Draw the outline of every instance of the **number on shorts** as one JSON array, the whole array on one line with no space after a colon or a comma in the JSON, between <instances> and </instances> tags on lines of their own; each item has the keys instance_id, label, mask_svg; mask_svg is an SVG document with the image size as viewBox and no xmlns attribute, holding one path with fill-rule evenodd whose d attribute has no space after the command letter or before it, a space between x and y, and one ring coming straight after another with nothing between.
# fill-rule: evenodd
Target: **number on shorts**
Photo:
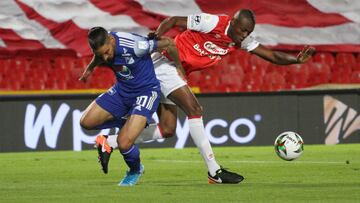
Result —
<instances>
[{"instance_id":1,"label":"number on shorts","mask_svg":"<svg viewBox=\"0 0 360 203\"><path fill-rule=\"evenodd\" d=\"M152 92L152 96L150 98L147 96L138 96L136 101L136 105L138 105L146 108L150 110L152 109L153 105L154 102L157 97L157 92L153 91Z\"/></svg>"}]
</instances>

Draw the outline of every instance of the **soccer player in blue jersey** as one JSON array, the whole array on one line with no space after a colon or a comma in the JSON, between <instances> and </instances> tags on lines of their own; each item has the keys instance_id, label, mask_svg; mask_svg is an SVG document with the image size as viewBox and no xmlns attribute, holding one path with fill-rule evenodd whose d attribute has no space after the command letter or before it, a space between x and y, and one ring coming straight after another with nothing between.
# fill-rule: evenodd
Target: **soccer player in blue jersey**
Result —
<instances>
[{"instance_id":1,"label":"soccer player in blue jersey","mask_svg":"<svg viewBox=\"0 0 360 203\"><path fill-rule=\"evenodd\" d=\"M108 92L102 94L87 107L80 121L81 126L86 129L101 129L117 127L120 129L117 140L120 152L129 168L125 176L119 183L120 186L131 186L136 184L144 170L144 168L140 161L140 153L138 147L133 143L152 118L153 113L157 110L160 98L160 85L155 75L154 68L150 54L152 51L167 51L175 60L178 67L182 68L178 58L178 53L175 45L172 40L168 38L164 38L156 40L150 40L139 35L121 32L109 32L101 27L93 27L88 34L88 40L91 48L94 54L93 58L81 77L80 80L85 81L93 71L95 67L101 65L106 66L112 69L116 77L117 81L115 85L108 90ZM99 156L110 156L111 153L102 153L106 151L111 152L112 149L104 144L106 138L97 136L97 140ZM107 166L103 170L107 174ZM99 157L101 161L105 157Z\"/></svg>"}]
</instances>

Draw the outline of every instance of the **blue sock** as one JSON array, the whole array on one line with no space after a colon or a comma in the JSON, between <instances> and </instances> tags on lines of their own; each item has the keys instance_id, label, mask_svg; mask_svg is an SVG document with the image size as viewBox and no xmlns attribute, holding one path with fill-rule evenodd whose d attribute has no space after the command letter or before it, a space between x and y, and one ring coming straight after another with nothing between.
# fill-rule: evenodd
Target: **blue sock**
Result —
<instances>
[{"instance_id":1,"label":"blue sock","mask_svg":"<svg viewBox=\"0 0 360 203\"><path fill-rule=\"evenodd\" d=\"M129 168L131 173L139 173L140 171L140 153L139 148L135 145L134 145L128 150L124 151L120 150L121 154L122 154L125 161Z\"/></svg>"},{"instance_id":2,"label":"blue sock","mask_svg":"<svg viewBox=\"0 0 360 203\"><path fill-rule=\"evenodd\" d=\"M125 120L114 119L114 120L107 121L100 125L95 127L95 129L101 130L99 129L115 128L113 127L121 128L124 124L127 121Z\"/></svg>"}]
</instances>

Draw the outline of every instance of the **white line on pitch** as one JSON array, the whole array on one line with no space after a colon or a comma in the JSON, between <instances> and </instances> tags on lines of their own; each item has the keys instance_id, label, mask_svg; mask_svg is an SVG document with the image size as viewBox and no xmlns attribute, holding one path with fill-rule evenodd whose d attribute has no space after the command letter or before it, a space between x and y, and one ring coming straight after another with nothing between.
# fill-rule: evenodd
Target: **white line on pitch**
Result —
<instances>
[{"instance_id":1,"label":"white line on pitch","mask_svg":"<svg viewBox=\"0 0 360 203\"><path fill-rule=\"evenodd\" d=\"M239 163L243 163L258 164L279 164L286 162L284 161L250 161L232 160L227 160L223 162ZM303 164L345 164L345 160L344 162L333 162L309 161L293 161L290 163ZM161 160L155 159L151 161L155 161L161 162L180 163L199 163L203 161L187 160Z\"/></svg>"}]
</instances>

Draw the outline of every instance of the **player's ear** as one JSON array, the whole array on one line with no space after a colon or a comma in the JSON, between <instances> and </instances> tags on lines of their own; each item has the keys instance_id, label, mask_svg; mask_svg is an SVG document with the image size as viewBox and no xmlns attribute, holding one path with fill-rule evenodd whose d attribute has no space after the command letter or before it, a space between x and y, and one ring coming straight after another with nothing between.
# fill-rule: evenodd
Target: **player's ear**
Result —
<instances>
[{"instance_id":1,"label":"player's ear","mask_svg":"<svg viewBox=\"0 0 360 203\"><path fill-rule=\"evenodd\" d=\"M107 41L111 44L113 44L115 41L114 37L110 37L112 36L110 35L107 36Z\"/></svg>"},{"instance_id":2,"label":"player's ear","mask_svg":"<svg viewBox=\"0 0 360 203\"><path fill-rule=\"evenodd\" d=\"M230 22L230 24L233 28L235 21L235 20L233 17Z\"/></svg>"},{"instance_id":3,"label":"player's ear","mask_svg":"<svg viewBox=\"0 0 360 203\"><path fill-rule=\"evenodd\" d=\"M230 26L233 28L237 26L238 20L234 18L232 18L232 20L230 22Z\"/></svg>"}]
</instances>

